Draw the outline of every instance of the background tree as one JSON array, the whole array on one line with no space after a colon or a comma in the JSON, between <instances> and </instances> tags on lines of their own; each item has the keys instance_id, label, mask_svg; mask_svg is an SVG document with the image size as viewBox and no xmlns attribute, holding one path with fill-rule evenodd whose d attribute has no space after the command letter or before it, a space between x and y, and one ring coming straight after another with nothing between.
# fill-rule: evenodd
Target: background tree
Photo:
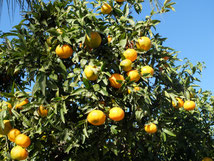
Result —
<instances>
[{"instance_id":1,"label":"background tree","mask_svg":"<svg viewBox=\"0 0 214 161\"><path fill-rule=\"evenodd\" d=\"M187 58L182 65L176 65L179 60L176 50L163 45L166 38L162 37L154 30L160 21L153 19L154 14L164 13L174 9L173 2L165 1L159 10L152 10L151 14L139 21L134 20L133 13L141 14L143 1L128 0L124 2L108 1L91 1L93 2L74 0L76 1L35 2L32 6L32 11L26 12L22 21L11 32L2 34L1 38L5 40L0 47L0 71L5 71L1 75L1 101L0 124L2 137L0 138L1 144L1 160L8 160L16 157L13 152L10 156L11 149L20 143L15 139L15 143L8 139L17 136L8 131L11 127L2 120L10 120L13 127L30 137L31 143L26 149L29 153L28 160L73 160L77 161L88 160L106 161L111 160L189 160L196 161L206 157L213 158L213 109L214 99L209 91L201 91L196 84L199 80L196 76L202 72L203 64L192 65ZM190 100L197 104L196 108L191 104ZM94 116L91 111L95 112L99 117ZM21 153L25 154L25 150L19 149Z\"/></svg>"}]
</instances>

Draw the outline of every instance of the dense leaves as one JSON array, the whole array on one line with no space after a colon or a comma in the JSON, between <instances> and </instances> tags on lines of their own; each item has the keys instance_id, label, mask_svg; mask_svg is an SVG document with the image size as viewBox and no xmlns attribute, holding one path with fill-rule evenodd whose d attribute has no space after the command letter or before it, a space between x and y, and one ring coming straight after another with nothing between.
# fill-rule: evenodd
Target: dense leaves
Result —
<instances>
[{"instance_id":1,"label":"dense leaves","mask_svg":"<svg viewBox=\"0 0 214 161\"><path fill-rule=\"evenodd\" d=\"M179 63L178 53L171 48L163 45L166 39L154 31L160 20L153 20L153 15L170 11L174 3L166 0L164 4L158 11L152 10L151 15L138 21L134 20L133 13L141 13L144 2L131 0L120 3L113 1L108 2L114 10L109 14L104 16L100 11L100 7L105 1L58 1L46 3L42 2L35 3L32 7L32 11L26 12L23 16L23 20L8 33L3 33L1 37L4 43L0 46L0 86L1 104L0 121L7 119L11 120L13 126L31 138L31 144L28 148L30 160L81 160L97 160L101 161L116 160L190 160L194 161L199 160L206 156L213 157L213 140L212 136L213 116L213 108L214 100L209 91L202 91L196 83L200 81L197 77L201 74L203 67L202 62L194 65L186 59L183 63ZM143 74L138 82L129 81L130 79L120 66L120 62L124 59L123 52L128 48L134 48L138 53L138 57L133 63L133 69L140 71L141 67L148 65L154 68L155 74L150 78L145 78L148 76ZM87 114L94 109L100 109L108 116L109 109L118 106L125 110L125 117L122 121L116 122L109 119L101 126L93 126L86 121ZM172 101L175 102L178 97L184 100L193 100L198 105L194 111L186 111L182 108L176 110L172 105ZM99 47L92 49L85 44L85 38L86 34L90 35L93 30L101 35L102 41ZM55 52L56 45L70 44L74 51L73 55L67 59L60 59ZM10 158L9 153L14 144L8 142L7 137L1 137L1 161ZM137 50L135 44L142 35L150 38L152 42L152 48L148 51ZM121 88L117 89L111 87L108 78L114 73L121 73L125 78ZM95 74L99 75L98 79L90 82L82 71L88 65L96 66ZM158 130L155 134L149 134L145 132L144 125L152 122L157 124ZM48 110L48 117L41 117L37 111L41 104ZM14 107L26 98L30 101L21 110ZM5 100L11 103L13 107L10 114ZM139 91L134 91L134 86L140 87ZM108 43L108 35L113 39ZM128 95L128 89L132 92Z\"/></svg>"}]
</instances>

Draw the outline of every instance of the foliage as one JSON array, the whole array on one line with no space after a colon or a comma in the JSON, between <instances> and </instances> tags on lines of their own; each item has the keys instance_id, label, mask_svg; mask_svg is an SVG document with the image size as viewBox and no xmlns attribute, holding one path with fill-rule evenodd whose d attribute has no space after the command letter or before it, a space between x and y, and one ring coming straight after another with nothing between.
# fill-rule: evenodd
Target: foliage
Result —
<instances>
[{"instance_id":1,"label":"foliage","mask_svg":"<svg viewBox=\"0 0 214 161\"><path fill-rule=\"evenodd\" d=\"M101 14L100 7L106 1L85 1L75 0L73 1L56 1L47 3L41 2L35 3L32 7L32 11L25 12L23 20L8 33L3 33L0 37L6 41L0 46L0 76L1 82L0 86L1 104L0 121L7 119L11 120L13 127L28 135L31 139L31 145L27 148L30 160L68 160L72 161L93 160L99 161L118 160L171 160L175 161L186 160L201 160L204 156L214 157L213 144L213 109L214 99L209 91L201 91L196 83L200 80L196 77L202 73L203 64L192 65L187 58L182 65L177 65L179 60L174 49L164 46L165 39L155 32L156 26L160 21L152 18L155 14L168 12L170 9L174 10L173 6L174 2L166 1L160 10L152 10L150 15L140 21L135 20L133 13L141 14L143 1L128 0L123 3L118 3L112 0L108 2L114 10L108 15ZM148 52L137 50L138 56L133 65L133 69L139 70L143 66L148 65L153 67L155 71L153 78L142 77L137 83L131 82L119 64L123 58L123 52L128 48L135 48L134 45L141 36L151 37L152 47ZM100 109L108 115L109 109L118 106L125 110L125 116L123 120L118 122L113 121L108 118L102 126L93 126L86 121L87 114L94 109ZM86 35L93 31L98 31L103 39L99 48L91 49L84 44ZM182 108L176 109L172 107L172 101L176 102L177 97L187 100L194 100L198 107L192 111L186 111ZM56 45L69 44L74 50L73 56L67 59L60 59L55 53ZM6 160L10 158L9 152L15 144L9 142L7 137L1 137L0 141L1 147L0 160ZM126 78L120 90L110 87L108 79L114 73L120 73ZM87 65L92 65L97 67L98 80L94 81L88 81L82 72ZM157 124L159 130L154 134L149 134L144 131L144 125L151 122ZM40 117L37 111L41 104L48 109L48 117ZM31 101L22 109L15 109L15 105L27 98ZM11 115L3 100L10 102L13 107ZM140 86L140 90L127 94L128 88L133 91L134 85ZM107 36L112 36L112 41L108 43ZM169 60L164 60L163 56L168 56ZM46 40L51 37L50 44ZM62 33L56 30L60 29Z\"/></svg>"}]
</instances>

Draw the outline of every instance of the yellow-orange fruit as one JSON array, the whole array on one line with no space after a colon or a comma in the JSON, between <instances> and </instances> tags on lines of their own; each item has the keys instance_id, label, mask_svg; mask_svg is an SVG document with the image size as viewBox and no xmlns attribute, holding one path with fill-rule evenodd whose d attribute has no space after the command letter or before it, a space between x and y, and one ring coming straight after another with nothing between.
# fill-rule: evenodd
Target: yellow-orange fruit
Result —
<instances>
[{"instance_id":1,"label":"yellow-orange fruit","mask_svg":"<svg viewBox=\"0 0 214 161\"><path fill-rule=\"evenodd\" d=\"M55 50L56 53L60 58L65 59L70 58L68 57L72 56L73 52L73 50L71 46L66 44L61 46L59 45L57 46Z\"/></svg>"},{"instance_id":2,"label":"yellow-orange fruit","mask_svg":"<svg viewBox=\"0 0 214 161\"><path fill-rule=\"evenodd\" d=\"M28 153L26 149L21 147L22 146L17 146L13 147L10 153L11 154L11 158L15 160L24 160L28 157Z\"/></svg>"},{"instance_id":3,"label":"yellow-orange fruit","mask_svg":"<svg viewBox=\"0 0 214 161\"><path fill-rule=\"evenodd\" d=\"M106 117L106 115L100 110L94 110L90 112L87 117L87 121L93 125L100 125L104 124Z\"/></svg>"},{"instance_id":4,"label":"yellow-orange fruit","mask_svg":"<svg viewBox=\"0 0 214 161\"><path fill-rule=\"evenodd\" d=\"M178 108L183 107L184 103L184 101L180 98L176 98L177 101L177 105L174 104L176 103L172 101L172 105L174 108Z\"/></svg>"},{"instance_id":5,"label":"yellow-orange fruit","mask_svg":"<svg viewBox=\"0 0 214 161\"><path fill-rule=\"evenodd\" d=\"M136 60L137 58L137 51L133 49L127 49L123 54L125 58L131 60L132 62Z\"/></svg>"},{"instance_id":6,"label":"yellow-orange fruit","mask_svg":"<svg viewBox=\"0 0 214 161\"><path fill-rule=\"evenodd\" d=\"M144 128L147 133L156 133L157 131L157 125L153 123L152 123L145 125Z\"/></svg>"},{"instance_id":7,"label":"yellow-orange fruit","mask_svg":"<svg viewBox=\"0 0 214 161\"><path fill-rule=\"evenodd\" d=\"M146 76L147 78L152 77L154 73L154 69L152 67L148 66L143 66L141 69L141 75L148 74L150 75Z\"/></svg>"},{"instance_id":8,"label":"yellow-orange fruit","mask_svg":"<svg viewBox=\"0 0 214 161\"><path fill-rule=\"evenodd\" d=\"M114 73L114 75L113 73L109 79L110 83L110 85L115 88L120 88L122 85L122 83L117 82L117 80L120 81L124 81L125 80L123 76L120 74Z\"/></svg>"},{"instance_id":9,"label":"yellow-orange fruit","mask_svg":"<svg viewBox=\"0 0 214 161\"><path fill-rule=\"evenodd\" d=\"M9 140L12 142L15 142L15 139L17 135L18 135L22 133L17 129L11 129L7 135Z\"/></svg>"},{"instance_id":10,"label":"yellow-orange fruit","mask_svg":"<svg viewBox=\"0 0 214 161\"><path fill-rule=\"evenodd\" d=\"M112 107L114 108L110 109L109 114L109 118L115 121L119 121L123 119L125 115L125 113L123 109L119 107Z\"/></svg>"},{"instance_id":11,"label":"yellow-orange fruit","mask_svg":"<svg viewBox=\"0 0 214 161\"><path fill-rule=\"evenodd\" d=\"M138 82L140 78L140 75L138 71L136 70L132 70L128 72L127 75L129 78L130 76L130 81Z\"/></svg>"},{"instance_id":12,"label":"yellow-orange fruit","mask_svg":"<svg viewBox=\"0 0 214 161\"><path fill-rule=\"evenodd\" d=\"M16 144L22 147L26 148L31 144L31 140L30 139L27 135L23 134L20 134L16 136L15 139L15 144Z\"/></svg>"},{"instance_id":13,"label":"yellow-orange fruit","mask_svg":"<svg viewBox=\"0 0 214 161\"><path fill-rule=\"evenodd\" d=\"M184 109L188 111L193 110L194 110L196 105L194 101L185 101L184 106L183 104Z\"/></svg>"},{"instance_id":14,"label":"yellow-orange fruit","mask_svg":"<svg viewBox=\"0 0 214 161\"><path fill-rule=\"evenodd\" d=\"M147 51L151 48L152 44L150 39L147 37L140 37L137 42L136 45L138 49L142 50Z\"/></svg>"}]
</instances>

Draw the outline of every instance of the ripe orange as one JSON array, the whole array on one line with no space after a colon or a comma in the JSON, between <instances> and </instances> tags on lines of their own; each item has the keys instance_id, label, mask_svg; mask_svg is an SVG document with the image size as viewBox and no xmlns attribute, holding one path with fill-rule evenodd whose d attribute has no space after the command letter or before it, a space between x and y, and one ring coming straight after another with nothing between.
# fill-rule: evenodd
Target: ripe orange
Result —
<instances>
[{"instance_id":1,"label":"ripe orange","mask_svg":"<svg viewBox=\"0 0 214 161\"><path fill-rule=\"evenodd\" d=\"M137 58L137 51L133 49L127 49L123 54L125 58L131 60L132 62L136 60Z\"/></svg>"},{"instance_id":2,"label":"ripe orange","mask_svg":"<svg viewBox=\"0 0 214 161\"><path fill-rule=\"evenodd\" d=\"M108 39L108 43L111 43L112 39L112 38L109 34L107 38Z\"/></svg>"},{"instance_id":3,"label":"ripe orange","mask_svg":"<svg viewBox=\"0 0 214 161\"><path fill-rule=\"evenodd\" d=\"M17 146L13 147L10 153L11 154L11 158L15 160L25 160L28 156L28 151L24 148L23 148L20 146Z\"/></svg>"},{"instance_id":4,"label":"ripe orange","mask_svg":"<svg viewBox=\"0 0 214 161\"><path fill-rule=\"evenodd\" d=\"M22 147L26 148L31 144L31 140L30 139L27 135L23 134L20 134L16 136L15 140L15 144L16 144Z\"/></svg>"},{"instance_id":5,"label":"ripe orange","mask_svg":"<svg viewBox=\"0 0 214 161\"><path fill-rule=\"evenodd\" d=\"M137 42L136 45L138 49L147 51L151 48L152 44L150 39L147 37L140 37Z\"/></svg>"},{"instance_id":6,"label":"ripe orange","mask_svg":"<svg viewBox=\"0 0 214 161\"><path fill-rule=\"evenodd\" d=\"M194 101L185 101L184 105L184 109L188 111L190 110L194 110L194 109L196 105Z\"/></svg>"},{"instance_id":7,"label":"ripe orange","mask_svg":"<svg viewBox=\"0 0 214 161\"><path fill-rule=\"evenodd\" d=\"M97 80L98 77L97 74L95 74L94 70L96 70L96 67L94 66L89 65L85 67L84 71L85 75L87 78L87 79L92 81Z\"/></svg>"},{"instance_id":8,"label":"ripe orange","mask_svg":"<svg viewBox=\"0 0 214 161\"><path fill-rule=\"evenodd\" d=\"M87 117L87 121L93 125L100 125L104 124L106 117L106 115L100 110L94 110L90 112Z\"/></svg>"},{"instance_id":9,"label":"ripe orange","mask_svg":"<svg viewBox=\"0 0 214 161\"><path fill-rule=\"evenodd\" d=\"M112 107L114 108L110 109L109 114L109 118L115 121L119 121L123 119L125 115L125 113L123 109L119 107Z\"/></svg>"},{"instance_id":10,"label":"ripe orange","mask_svg":"<svg viewBox=\"0 0 214 161\"><path fill-rule=\"evenodd\" d=\"M146 78L152 77L154 73L154 69L152 67L148 66L143 66L141 69L141 75L147 74L151 74L145 77L148 77Z\"/></svg>"},{"instance_id":11,"label":"ripe orange","mask_svg":"<svg viewBox=\"0 0 214 161\"><path fill-rule=\"evenodd\" d=\"M37 111L40 116L42 117L46 117L48 114L48 110L44 108L45 107L41 105L38 109Z\"/></svg>"},{"instance_id":12,"label":"ripe orange","mask_svg":"<svg viewBox=\"0 0 214 161\"><path fill-rule=\"evenodd\" d=\"M201 160L203 161L213 161L211 158L207 157L206 157Z\"/></svg>"},{"instance_id":13,"label":"ripe orange","mask_svg":"<svg viewBox=\"0 0 214 161\"><path fill-rule=\"evenodd\" d=\"M99 33L97 32L91 32L89 37L87 34L86 37L85 42L88 47L92 48L96 48L100 46L102 39Z\"/></svg>"},{"instance_id":14,"label":"ripe orange","mask_svg":"<svg viewBox=\"0 0 214 161\"><path fill-rule=\"evenodd\" d=\"M18 135L22 133L17 129L11 129L7 135L9 140L12 142L15 142L15 139L17 135Z\"/></svg>"},{"instance_id":15,"label":"ripe orange","mask_svg":"<svg viewBox=\"0 0 214 161\"><path fill-rule=\"evenodd\" d=\"M167 56L163 57L163 59L167 61L169 58L170 57Z\"/></svg>"},{"instance_id":16,"label":"ripe orange","mask_svg":"<svg viewBox=\"0 0 214 161\"><path fill-rule=\"evenodd\" d=\"M3 130L0 126L0 134L3 135L7 135L12 128L11 124L9 120L3 120L4 125L4 129Z\"/></svg>"},{"instance_id":17,"label":"ripe orange","mask_svg":"<svg viewBox=\"0 0 214 161\"><path fill-rule=\"evenodd\" d=\"M120 3L125 1L123 0L116 0L116 2L120 2Z\"/></svg>"},{"instance_id":18,"label":"ripe orange","mask_svg":"<svg viewBox=\"0 0 214 161\"><path fill-rule=\"evenodd\" d=\"M146 124L144 127L145 131L148 133L156 133L157 131L157 125L153 124L155 123L149 123L151 124Z\"/></svg>"},{"instance_id":19,"label":"ripe orange","mask_svg":"<svg viewBox=\"0 0 214 161\"><path fill-rule=\"evenodd\" d=\"M138 71L136 70L132 70L128 72L127 75L129 78L130 76L130 81L135 81L135 82L139 81L140 77L140 75Z\"/></svg>"},{"instance_id":20,"label":"ripe orange","mask_svg":"<svg viewBox=\"0 0 214 161\"><path fill-rule=\"evenodd\" d=\"M121 61L120 65L124 71L128 72L129 71L132 69L132 61L128 59L124 59L126 60Z\"/></svg>"},{"instance_id":21,"label":"ripe orange","mask_svg":"<svg viewBox=\"0 0 214 161\"><path fill-rule=\"evenodd\" d=\"M12 109L12 105L8 102L5 102L8 106L9 109Z\"/></svg>"},{"instance_id":22,"label":"ripe orange","mask_svg":"<svg viewBox=\"0 0 214 161\"><path fill-rule=\"evenodd\" d=\"M109 4L105 3L104 3L101 8L101 12L104 14L109 14L112 10L112 8Z\"/></svg>"},{"instance_id":23,"label":"ripe orange","mask_svg":"<svg viewBox=\"0 0 214 161\"><path fill-rule=\"evenodd\" d=\"M15 106L16 110L18 108L19 109L23 109L23 107L21 107L29 103L29 101L30 100L26 99L25 100Z\"/></svg>"},{"instance_id":24,"label":"ripe orange","mask_svg":"<svg viewBox=\"0 0 214 161\"><path fill-rule=\"evenodd\" d=\"M123 75L115 73L114 74L113 73L109 79L110 83L110 85L115 88L119 88L123 85L121 83L117 82L117 80L124 81L125 80L123 76Z\"/></svg>"},{"instance_id":25,"label":"ripe orange","mask_svg":"<svg viewBox=\"0 0 214 161\"><path fill-rule=\"evenodd\" d=\"M136 86L134 86L134 91L139 91L140 89L140 87ZM128 88L128 94L132 93L131 92L130 88L129 90Z\"/></svg>"},{"instance_id":26,"label":"ripe orange","mask_svg":"<svg viewBox=\"0 0 214 161\"><path fill-rule=\"evenodd\" d=\"M184 101L180 98L176 98L177 102L177 105L175 105L175 104L172 100L172 105L174 108L178 108L183 107L184 103Z\"/></svg>"},{"instance_id":27,"label":"ripe orange","mask_svg":"<svg viewBox=\"0 0 214 161\"><path fill-rule=\"evenodd\" d=\"M61 46L59 45L57 46L55 50L56 53L60 58L65 59L70 58L68 57L72 56L73 52L73 50L71 46L66 44Z\"/></svg>"}]
</instances>

